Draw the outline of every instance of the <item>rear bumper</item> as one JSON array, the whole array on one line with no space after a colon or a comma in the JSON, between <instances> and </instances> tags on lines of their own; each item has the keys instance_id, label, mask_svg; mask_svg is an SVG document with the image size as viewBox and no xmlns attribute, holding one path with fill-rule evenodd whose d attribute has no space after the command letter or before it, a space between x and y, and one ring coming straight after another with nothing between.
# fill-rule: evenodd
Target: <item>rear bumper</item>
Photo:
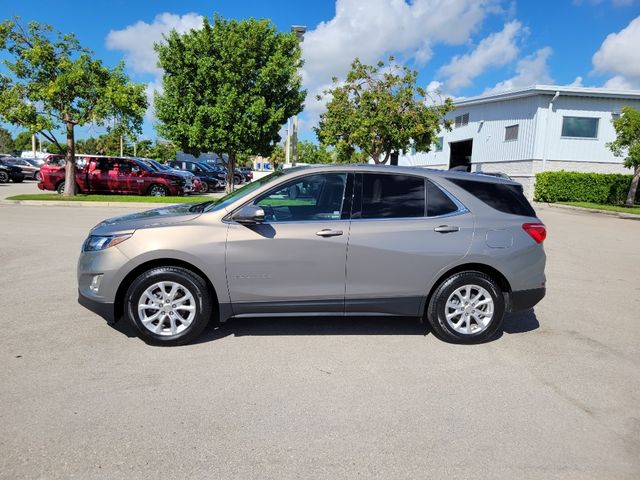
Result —
<instances>
[{"instance_id":1,"label":"rear bumper","mask_svg":"<svg viewBox=\"0 0 640 480\"><path fill-rule=\"evenodd\" d=\"M510 293L508 303L508 311L513 312L517 312L527 310L533 307L543 299L546 293L546 287L541 288L516 291Z\"/></svg>"},{"instance_id":2,"label":"rear bumper","mask_svg":"<svg viewBox=\"0 0 640 480\"><path fill-rule=\"evenodd\" d=\"M78 303L89 310L105 319L109 324L115 323L116 319L115 318L114 307L114 303L106 303L100 302L85 296L79 291L78 294Z\"/></svg>"}]
</instances>

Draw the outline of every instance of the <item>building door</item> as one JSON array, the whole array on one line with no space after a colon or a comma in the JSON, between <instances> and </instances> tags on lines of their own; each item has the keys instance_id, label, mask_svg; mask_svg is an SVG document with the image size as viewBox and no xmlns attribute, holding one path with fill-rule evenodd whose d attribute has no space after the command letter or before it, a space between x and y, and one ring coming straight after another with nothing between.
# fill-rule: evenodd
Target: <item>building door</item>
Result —
<instances>
[{"instance_id":1,"label":"building door","mask_svg":"<svg viewBox=\"0 0 640 480\"><path fill-rule=\"evenodd\" d=\"M470 139L462 141L450 143L450 156L449 169L452 169L470 171L471 160L472 156L473 140Z\"/></svg>"}]
</instances>

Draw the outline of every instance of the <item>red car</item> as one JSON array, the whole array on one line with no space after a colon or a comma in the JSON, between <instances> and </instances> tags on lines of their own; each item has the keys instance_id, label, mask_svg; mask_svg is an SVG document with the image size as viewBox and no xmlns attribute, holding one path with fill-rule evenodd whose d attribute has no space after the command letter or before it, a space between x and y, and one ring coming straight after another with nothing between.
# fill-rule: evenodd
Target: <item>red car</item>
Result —
<instances>
[{"instance_id":1,"label":"red car","mask_svg":"<svg viewBox=\"0 0 640 480\"><path fill-rule=\"evenodd\" d=\"M184 177L168 172L156 171L137 159L128 158L85 155L76 155L76 190L82 193L114 193L159 196L174 196L183 195L191 186L186 185L187 181ZM42 190L51 190L63 194L65 186L65 180L64 157L51 155L41 169L41 180L37 186Z\"/></svg>"}]
</instances>

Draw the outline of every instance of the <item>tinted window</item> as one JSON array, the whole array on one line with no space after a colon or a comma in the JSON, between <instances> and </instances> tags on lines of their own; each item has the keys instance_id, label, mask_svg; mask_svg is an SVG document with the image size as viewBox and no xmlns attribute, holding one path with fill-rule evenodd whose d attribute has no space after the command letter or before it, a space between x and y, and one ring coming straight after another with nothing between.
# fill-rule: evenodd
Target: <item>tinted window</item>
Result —
<instances>
[{"instance_id":1,"label":"tinted window","mask_svg":"<svg viewBox=\"0 0 640 480\"><path fill-rule=\"evenodd\" d=\"M505 127L505 141L508 141L517 140L518 138L519 125L517 124L515 125Z\"/></svg>"},{"instance_id":2,"label":"tinted window","mask_svg":"<svg viewBox=\"0 0 640 480\"><path fill-rule=\"evenodd\" d=\"M449 214L457 211L459 209L454 202L437 186L430 181L427 181L427 216L437 216Z\"/></svg>"},{"instance_id":3,"label":"tinted window","mask_svg":"<svg viewBox=\"0 0 640 480\"><path fill-rule=\"evenodd\" d=\"M598 124L598 118L578 117L563 117L562 134L563 137L597 138Z\"/></svg>"},{"instance_id":4,"label":"tinted window","mask_svg":"<svg viewBox=\"0 0 640 480\"><path fill-rule=\"evenodd\" d=\"M364 174L362 178L361 191L361 209L360 218L394 218L423 217L425 213L425 186L423 178L406 175L372 174Z\"/></svg>"},{"instance_id":5,"label":"tinted window","mask_svg":"<svg viewBox=\"0 0 640 480\"><path fill-rule=\"evenodd\" d=\"M536 216L535 212L522 193L521 188L515 185L504 184L458 179L448 179L453 183L461 187L488 205L495 209L505 213L523 216L532 217Z\"/></svg>"},{"instance_id":6,"label":"tinted window","mask_svg":"<svg viewBox=\"0 0 640 480\"><path fill-rule=\"evenodd\" d=\"M279 187L256 200L255 204L261 206L265 211L265 220L270 221L336 220L340 219L343 205L347 173L331 173L311 175L298 179Z\"/></svg>"}]
</instances>

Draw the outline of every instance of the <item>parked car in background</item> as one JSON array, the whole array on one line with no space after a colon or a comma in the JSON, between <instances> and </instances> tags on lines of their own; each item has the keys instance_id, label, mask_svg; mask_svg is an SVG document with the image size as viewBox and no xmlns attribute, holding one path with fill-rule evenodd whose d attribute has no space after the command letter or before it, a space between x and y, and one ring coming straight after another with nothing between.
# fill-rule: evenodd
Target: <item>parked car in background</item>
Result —
<instances>
[{"instance_id":1,"label":"parked car in background","mask_svg":"<svg viewBox=\"0 0 640 480\"><path fill-rule=\"evenodd\" d=\"M169 162L169 165L174 168L190 172L198 177L200 181L200 193L206 193L213 190L223 188L226 186L226 172L211 167L206 163L201 163L193 161L182 161L176 160Z\"/></svg>"},{"instance_id":2,"label":"parked car in background","mask_svg":"<svg viewBox=\"0 0 640 480\"><path fill-rule=\"evenodd\" d=\"M134 158L114 157L87 155L76 155L76 190L82 193L115 193L160 196L175 196L184 195L187 181L183 176L169 172L168 173L155 170L144 163ZM60 166L60 158L51 157L41 169L41 180L37 186L42 190L52 190L62 194L65 189L65 177L64 158Z\"/></svg>"},{"instance_id":3,"label":"parked car in background","mask_svg":"<svg viewBox=\"0 0 640 480\"><path fill-rule=\"evenodd\" d=\"M196 163L208 165L208 166L217 171L224 172L227 176L227 170L225 166L219 163L212 159L208 159L200 162L196 162ZM234 185L239 185L245 182L246 178L240 170L236 168L234 171L234 177L233 179Z\"/></svg>"},{"instance_id":4,"label":"parked car in background","mask_svg":"<svg viewBox=\"0 0 640 480\"><path fill-rule=\"evenodd\" d=\"M6 157L2 159L8 164L16 166L20 168L25 178L40 181L40 167L34 165L29 162L25 159L13 157Z\"/></svg>"},{"instance_id":5,"label":"parked car in background","mask_svg":"<svg viewBox=\"0 0 640 480\"><path fill-rule=\"evenodd\" d=\"M6 183L10 181L10 180L16 183L22 182L25 178L20 167L12 165L6 162L7 157L0 157L0 183Z\"/></svg>"},{"instance_id":6,"label":"parked car in background","mask_svg":"<svg viewBox=\"0 0 640 480\"><path fill-rule=\"evenodd\" d=\"M19 157L30 163L30 164L39 168L43 165L45 164L45 160L41 158L31 158Z\"/></svg>"},{"instance_id":7,"label":"parked car in background","mask_svg":"<svg viewBox=\"0 0 640 480\"><path fill-rule=\"evenodd\" d=\"M195 340L211 319L225 321L233 317L322 316L412 316L427 320L437 336L449 342L476 343L492 338L499 330L505 313L530 309L545 296L545 228L515 182L494 177L408 167L361 165L340 165L293 169L263 177L217 201L167 207L105 220L92 229L83 246L78 265L79 303L113 321L125 317L147 343L177 346Z\"/></svg>"},{"instance_id":8,"label":"parked car in background","mask_svg":"<svg viewBox=\"0 0 640 480\"><path fill-rule=\"evenodd\" d=\"M173 168L155 160L142 157L137 157L135 158L156 171L174 174L185 178L185 193L198 193L201 187L200 180L194 175L189 172Z\"/></svg>"},{"instance_id":9,"label":"parked car in background","mask_svg":"<svg viewBox=\"0 0 640 480\"><path fill-rule=\"evenodd\" d=\"M253 179L253 171L251 167L239 167L238 169L245 177L246 181L252 181Z\"/></svg>"}]
</instances>

